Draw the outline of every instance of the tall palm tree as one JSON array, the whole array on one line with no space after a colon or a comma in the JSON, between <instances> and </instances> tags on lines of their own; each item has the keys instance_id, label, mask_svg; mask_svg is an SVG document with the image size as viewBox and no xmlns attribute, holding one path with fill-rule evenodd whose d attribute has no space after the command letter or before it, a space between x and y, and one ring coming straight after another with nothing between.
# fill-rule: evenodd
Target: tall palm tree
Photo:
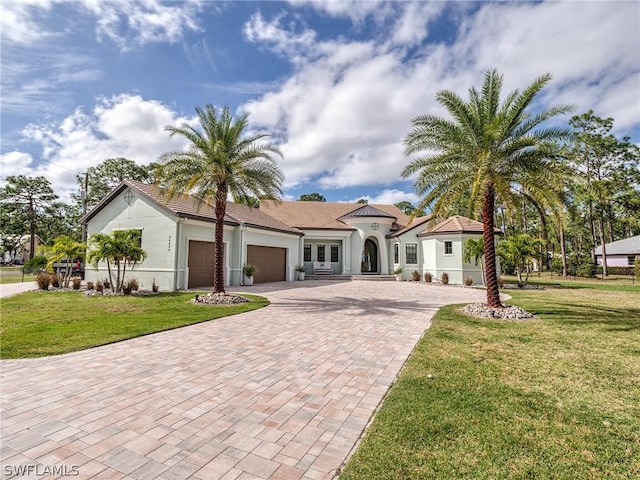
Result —
<instances>
[{"instance_id":1,"label":"tall palm tree","mask_svg":"<svg viewBox=\"0 0 640 480\"><path fill-rule=\"evenodd\" d=\"M551 117L571 111L571 106L561 105L532 113L527 111L537 95L552 78L549 74L541 76L522 91L514 90L501 103L503 76L493 68L486 72L481 92L471 87L467 102L451 91L440 91L436 100L446 108L453 120L431 115L421 115L412 120L413 128L404 141L407 155L422 152L422 156L411 161L402 172L404 178L418 174L415 184L418 193L424 197L420 207L433 206L432 213L440 215L462 195L469 193L469 210L476 213L481 210L487 288L487 305L495 307L501 306L495 257L494 209L497 195L506 202L511 197L509 193L514 184L524 189L534 198L542 202L559 201L560 182L565 174L559 163L549 158L548 142L569 137L569 131L557 128L536 128Z\"/></svg>"},{"instance_id":2,"label":"tall palm tree","mask_svg":"<svg viewBox=\"0 0 640 480\"><path fill-rule=\"evenodd\" d=\"M199 120L199 128L186 124L179 127L171 126L164 127L172 136L177 135L186 138L190 143L186 150L166 152L160 158L161 163L157 172L158 181L166 188L169 198L191 192L200 204L215 201L215 248L214 293L224 293L223 248L223 227L228 195L238 203L250 204L253 197L280 198L284 175L275 162L274 155L282 155L277 146L263 140L269 136L264 133L247 133L248 119L247 113L234 120L227 106L219 114L214 106L209 104L203 109L195 107Z\"/></svg>"}]
</instances>

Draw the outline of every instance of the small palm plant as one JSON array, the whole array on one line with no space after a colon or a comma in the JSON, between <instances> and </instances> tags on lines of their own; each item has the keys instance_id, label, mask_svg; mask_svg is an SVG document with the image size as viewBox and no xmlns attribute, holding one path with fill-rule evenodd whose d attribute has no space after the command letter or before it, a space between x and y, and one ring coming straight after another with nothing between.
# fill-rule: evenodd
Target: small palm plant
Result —
<instances>
[{"instance_id":1,"label":"small palm plant","mask_svg":"<svg viewBox=\"0 0 640 480\"><path fill-rule=\"evenodd\" d=\"M125 284L124 283L127 265L133 268L146 257L146 252L140 247L141 231L136 229L130 229L126 230L119 230L113 231L110 235L104 234L96 234L91 237L89 241L89 249L87 253L87 260L97 269L99 262L106 261L109 282L116 293L120 292ZM116 271L116 283L113 282L112 271L112 264Z\"/></svg>"}]
</instances>

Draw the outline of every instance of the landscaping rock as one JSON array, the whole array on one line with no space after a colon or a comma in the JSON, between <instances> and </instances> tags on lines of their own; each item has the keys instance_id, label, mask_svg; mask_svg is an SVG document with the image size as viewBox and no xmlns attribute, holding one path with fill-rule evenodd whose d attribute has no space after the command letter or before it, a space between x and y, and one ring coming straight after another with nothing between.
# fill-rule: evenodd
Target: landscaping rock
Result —
<instances>
[{"instance_id":1,"label":"landscaping rock","mask_svg":"<svg viewBox=\"0 0 640 480\"><path fill-rule=\"evenodd\" d=\"M196 295L192 302L200 304L209 304L213 305L226 304L236 304L240 303L249 302L248 299L240 295L232 293L229 294L225 293L211 293L207 294L201 295Z\"/></svg>"},{"instance_id":2,"label":"landscaping rock","mask_svg":"<svg viewBox=\"0 0 640 480\"><path fill-rule=\"evenodd\" d=\"M510 320L535 318L532 314L515 305L506 305L502 308L489 307L486 303L475 303L466 306L461 309L461 312L480 318L490 318Z\"/></svg>"}]
</instances>

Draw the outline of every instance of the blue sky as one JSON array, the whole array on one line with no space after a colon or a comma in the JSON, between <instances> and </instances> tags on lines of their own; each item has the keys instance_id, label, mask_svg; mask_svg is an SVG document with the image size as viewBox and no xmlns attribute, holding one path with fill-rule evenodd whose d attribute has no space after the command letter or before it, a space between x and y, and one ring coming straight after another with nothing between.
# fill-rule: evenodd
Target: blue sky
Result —
<instances>
[{"instance_id":1,"label":"blue sky","mask_svg":"<svg viewBox=\"0 0 640 480\"><path fill-rule=\"evenodd\" d=\"M285 198L297 199L301 193L320 192L330 201L353 201L364 196L372 202L395 203L402 200L417 201L411 182L399 178L407 159L402 152L402 140L410 130L411 117L426 113L445 114L435 100L435 93L446 88L465 96L469 87L481 84L484 71L495 66L505 75L505 91L523 87L547 71L555 77L540 99L540 105L567 103L576 105L576 114L593 109L598 116L615 118L615 133L640 143L640 3L636 1L544 2L424 2L326 1L264 2L61 0L3 0L1 7L2 126L1 175L42 175L48 178L64 199L76 188L74 175L110 157L125 156L143 165L156 160L163 151L184 147L178 139L170 139L162 127L194 121L194 107L210 103L250 114L250 128L271 133L285 155L279 163L286 175Z\"/></svg>"}]
</instances>

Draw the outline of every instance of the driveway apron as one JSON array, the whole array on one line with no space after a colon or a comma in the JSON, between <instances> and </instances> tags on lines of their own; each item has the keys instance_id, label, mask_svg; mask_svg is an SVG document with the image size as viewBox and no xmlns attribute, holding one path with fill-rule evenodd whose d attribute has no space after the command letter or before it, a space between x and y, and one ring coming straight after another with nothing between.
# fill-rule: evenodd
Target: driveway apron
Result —
<instances>
[{"instance_id":1,"label":"driveway apron","mask_svg":"<svg viewBox=\"0 0 640 480\"><path fill-rule=\"evenodd\" d=\"M339 282L307 281L249 286L244 291L268 296L272 304L264 309L61 356L1 361L2 473L4 479L22 470L22 478L187 479L327 479L334 478L439 306L449 303L483 301L485 294L483 290L409 283L362 281Z\"/></svg>"}]
</instances>

